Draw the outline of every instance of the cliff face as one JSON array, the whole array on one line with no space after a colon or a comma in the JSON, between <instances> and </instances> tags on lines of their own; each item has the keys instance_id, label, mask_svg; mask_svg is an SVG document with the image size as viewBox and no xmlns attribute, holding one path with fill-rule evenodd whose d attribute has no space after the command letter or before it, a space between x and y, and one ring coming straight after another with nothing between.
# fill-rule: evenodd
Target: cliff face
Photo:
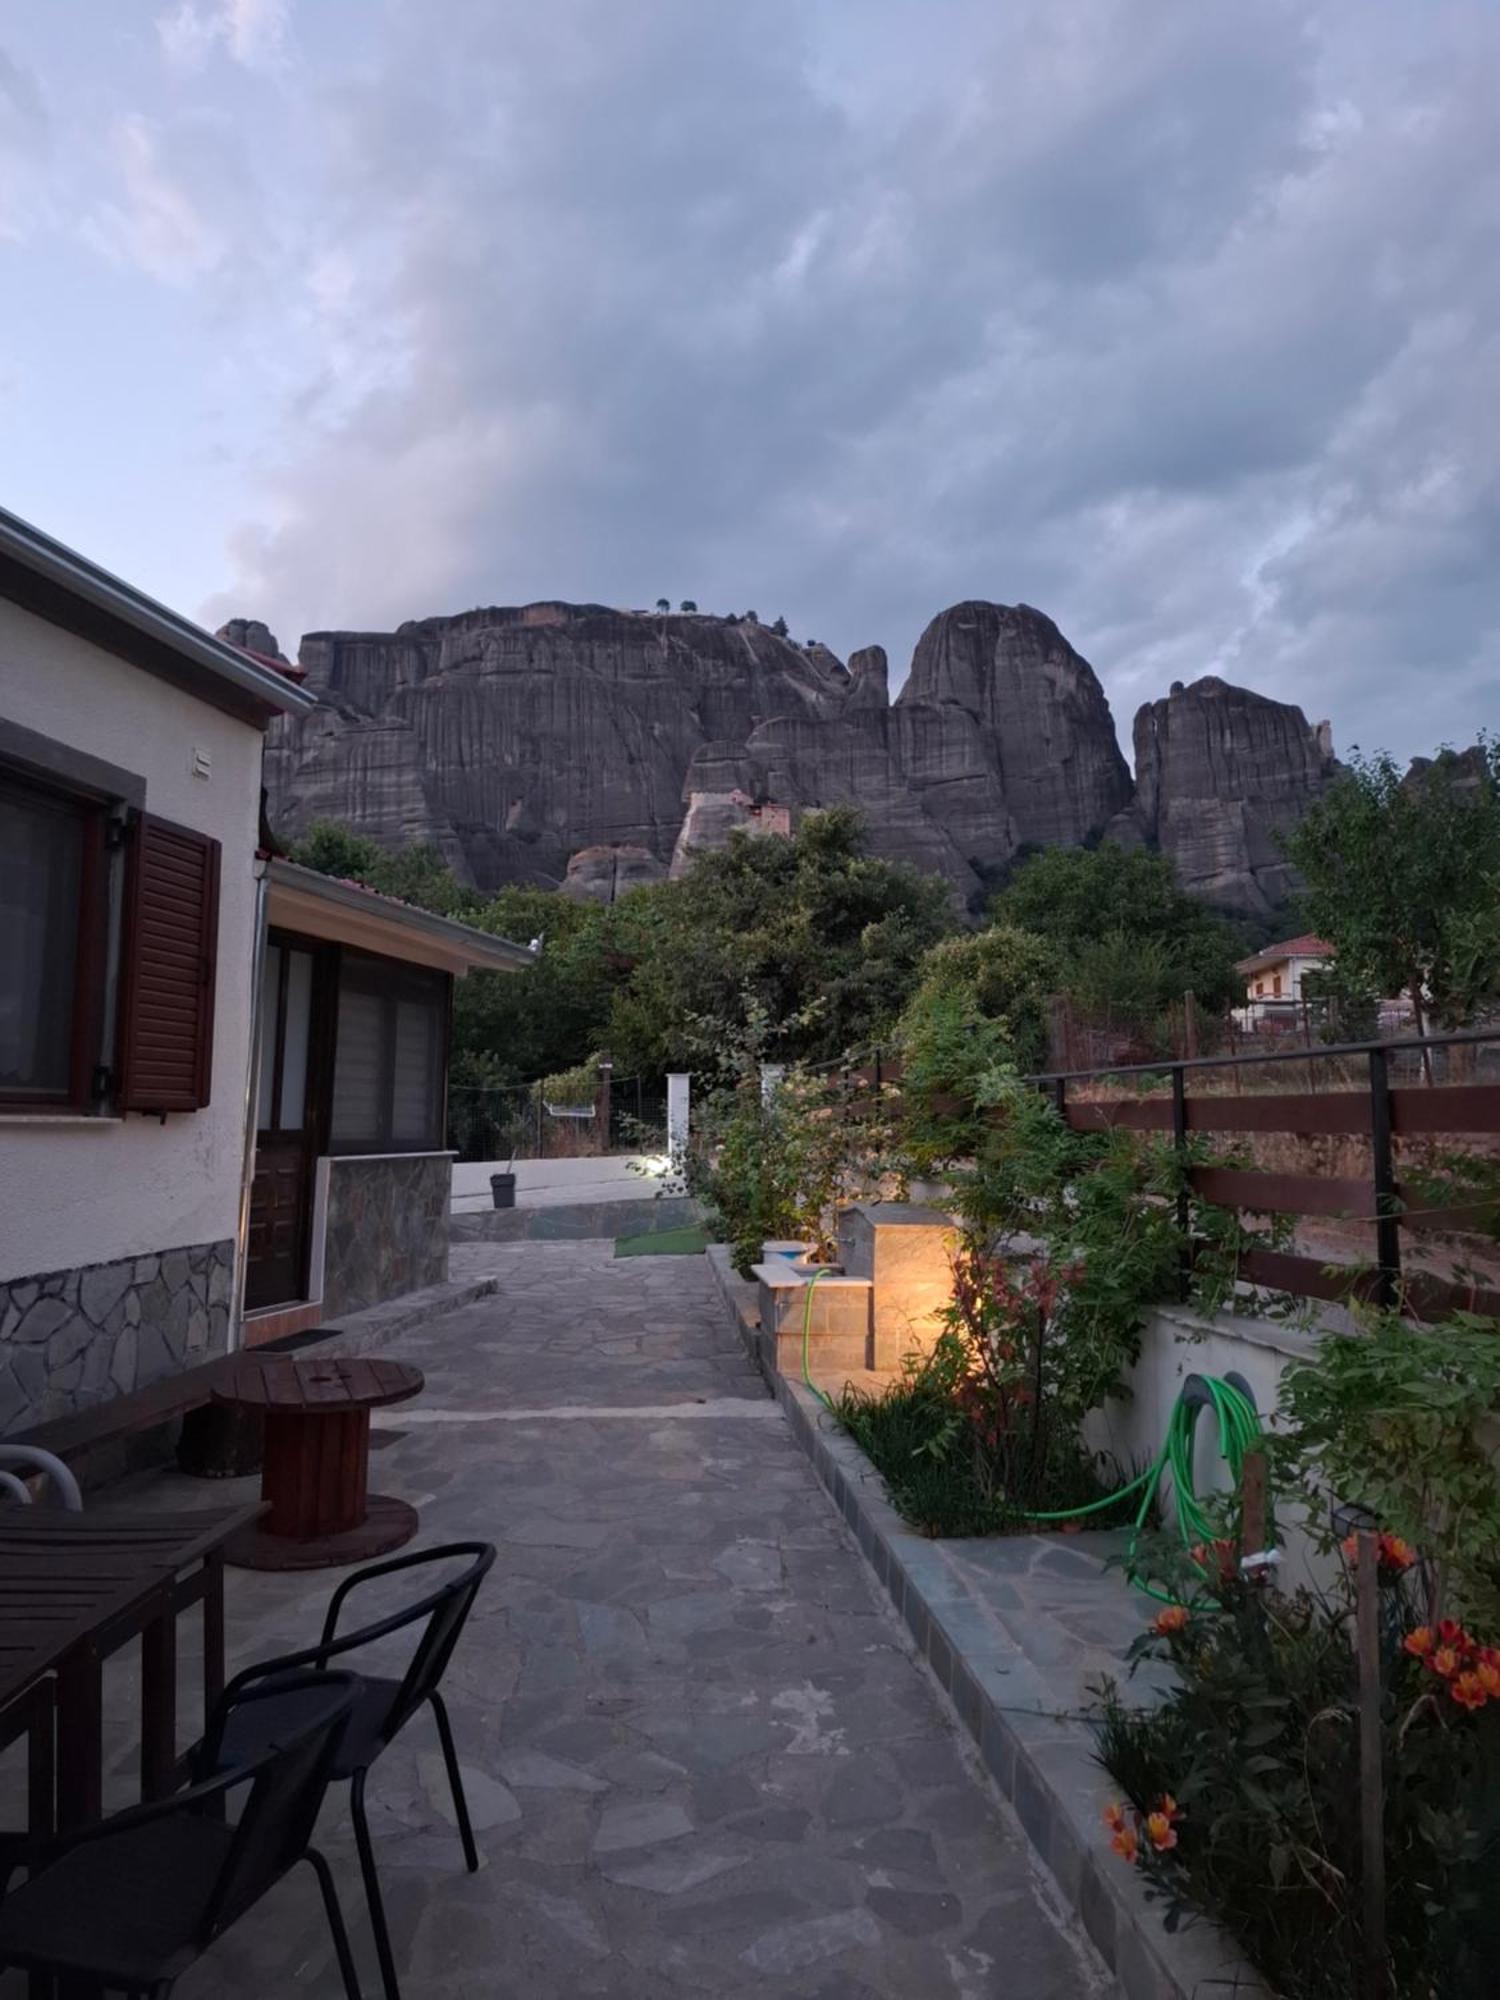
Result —
<instances>
[{"instance_id":1,"label":"cliff face","mask_svg":"<svg viewBox=\"0 0 1500 2000\"><path fill-rule=\"evenodd\" d=\"M1143 705L1135 718L1136 797L1125 826L1112 830L1132 834L1169 857L1185 889L1229 912L1269 918L1285 904L1297 885L1277 839L1325 788L1336 770L1327 725L1310 726L1301 710L1207 676L1187 686L1177 684L1166 699Z\"/></svg>"},{"instance_id":2,"label":"cliff face","mask_svg":"<svg viewBox=\"0 0 1500 2000\"><path fill-rule=\"evenodd\" d=\"M277 830L295 837L316 817L338 818L383 842L431 841L465 874L486 888L515 880L560 884L579 848L637 847L665 862L682 821L682 780L695 749L710 738L743 741L769 715L834 713L848 693L848 673L830 656L816 658L761 626L706 617L629 615L600 607L546 604L409 623L392 634L318 633L303 639L300 663L323 704L310 717L277 726L268 744L267 779Z\"/></svg>"},{"instance_id":3,"label":"cliff face","mask_svg":"<svg viewBox=\"0 0 1500 2000\"><path fill-rule=\"evenodd\" d=\"M1098 677L1046 616L1028 607L966 602L939 614L919 640L908 681L892 704L883 649L857 651L846 668L824 647L803 648L750 621L549 603L412 622L391 633L315 633L303 639L299 661L320 707L272 727L266 761L272 820L282 837L297 837L314 818L336 818L385 843L433 842L463 876L487 888L524 880L605 899L684 867L739 826L772 832L806 809L851 801L863 809L873 851L945 876L960 901L977 911L1025 846L1078 845L1102 835L1161 848L1192 891L1229 910L1269 917L1290 884L1273 835L1320 791L1333 767L1327 742L1294 708L1207 679L1140 710L1135 729L1138 782L1133 788ZM236 619L225 633L256 651L265 629Z\"/></svg>"}]
</instances>

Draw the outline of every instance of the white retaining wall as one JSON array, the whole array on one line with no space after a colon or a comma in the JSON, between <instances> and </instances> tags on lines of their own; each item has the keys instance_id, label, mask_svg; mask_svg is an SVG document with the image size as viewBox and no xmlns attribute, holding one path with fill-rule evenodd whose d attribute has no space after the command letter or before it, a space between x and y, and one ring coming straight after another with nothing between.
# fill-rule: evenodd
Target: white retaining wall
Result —
<instances>
[{"instance_id":1,"label":"white retaining wall","mask_svg":"<svg viewBox=\"0 0 1500 2000\"><path fill-rule=\"evenodd\" d=\"M1241 1376L1251 1389L1264 1424L1277 1409L1280 1377L1287 1367L1316 1353L1317 1335L1275 1321L1225 1313L1209 1317L1170 1307L1155 1310L1143 1334L1140 1358L1129 1374L1130 1398L1114 1401L1088 1419L1084 1432L1091 1446L1113 1452L1123 1469L1142 1469L1160 1450L1174 1404L1189 1375ZM1284 1540L1284 1583L1328 1582L1332 1565L1317 1557L1301 1524L1301 1511L1281 1502L1275 1509ZM1210 1409L1199 1416L1195 1447L1195 1484L1200 1495L1229 1489L1231 1482L1218 1451L1216 1424ZM1170 1505L1170 1480L1163 1485Z\"/></svg>"},{"instance_id":2,"label":"white retaining wall","mask_svg":"<svg viewBox=\"0 0 1500 2000\"><path fill-rule=\"evenodd\" d=\"M522 1207L551 1206L634 1199L653 1200L663 1187L658 1174L632 1170L647 1163L647 1156L602 1156L581 1158L454 1163L451 1206L456 1213L491 1207L490 1174L513 1170L517 1179L516 1205Z\"/></svg>"}]
</instances>

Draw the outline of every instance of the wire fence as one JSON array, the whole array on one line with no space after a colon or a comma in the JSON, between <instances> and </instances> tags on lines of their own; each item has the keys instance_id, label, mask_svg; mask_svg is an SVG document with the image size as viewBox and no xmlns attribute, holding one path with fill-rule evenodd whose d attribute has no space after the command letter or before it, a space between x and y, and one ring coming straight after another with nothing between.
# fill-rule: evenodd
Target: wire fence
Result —
<instances>
[{"instance_id":1,"label":"wire fence","mask_svg":"<svg viewBox=\"0 0 1500 2000\"><path fill-rule=\"evenodd\" d=\"M513 1086L451 1086L448 1099L448 1144L463 1162L580 1158L665 1150L666 1088L664 1079L638 1076L602 1081L592 1101L581 1105L548 1105L536 1083Z\"/></svg>"}]
</instances>

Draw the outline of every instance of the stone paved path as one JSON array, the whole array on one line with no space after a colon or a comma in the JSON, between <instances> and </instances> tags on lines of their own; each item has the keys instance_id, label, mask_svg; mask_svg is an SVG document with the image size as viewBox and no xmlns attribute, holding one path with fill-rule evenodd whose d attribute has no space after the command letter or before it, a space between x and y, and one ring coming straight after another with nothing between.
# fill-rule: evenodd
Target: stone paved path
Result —
<instances>
[{"instance_id":1,"label":"stone paved path","mask_svg":"<svg viewBox=\"0 0 1500 2000\"><path fill-rule=\"evenodd\" d=\"M932 1685L910 1656L835 1513L734 1341L701 1258L612 1259L607 1242L494 1249L502 1295L445 1318L400 1344L428 1373L425 1396L387 1414L389 1440L372 1458L372 1482L420 1502L425 1540L483 1535L501 1550L449 1679L450 1700L486 1865L465 1876L427 1723L420 1718L382 1763L372 1786L376 1831L408 2000L552 2000L552 1996L796 1995L825 2000L1007 1995L1063 2000L1112 1991L1047 1899L1024 1842L970 1766ZM337 1992L311 1884L288 1884L178 1988L179 2000ZM332 1580L233 1574L230 1635L244 1658L305 1637ZM342 1804L329 1810L324 1843L338 1871L370 1993L374 1975Z\"/></svg>"}]
</instances>

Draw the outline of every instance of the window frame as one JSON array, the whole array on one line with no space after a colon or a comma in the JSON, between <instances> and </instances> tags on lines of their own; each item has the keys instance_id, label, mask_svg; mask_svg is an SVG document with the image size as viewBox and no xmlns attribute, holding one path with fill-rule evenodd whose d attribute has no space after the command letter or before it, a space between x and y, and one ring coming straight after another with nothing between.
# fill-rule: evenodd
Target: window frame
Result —
<instances>
[{"instance_id":1,"label":"window frame","mask_svg":"<svg viewBox=\"0 0 1500 2000\"><path fill-rule=\"evenodd\" d=\"M99 1115L109 1086L108 1060L104 1053L106 969L110 927L111 826L116 821L109 802L94 793L48 779L0 760L0 792L81 823L82 833L73 973L68 1001L70 1013L68 1079L64 1089L28 1090L0 1082L0 1115L68 1116Z\"/></svg>"},{"instance_id":2,"label":"window frame","mask_svg":"<svg viewBox=\"0 0 1500 2000\"><path fill-rule=\"evenodd\" d=\"M339 950L332 995L332 1064L328 1084L326 1152L329 1157L416 1155L445 1151L448 1071L451 1051L452 973L344 945ZM376 1131L351 1138L336 1137L334 1126L339 1051L338 1018L345 977L352 969L354 989L381 1002L380 1101ZM419 1142L400 1141L393 1136L394 1115L396 1010L399 1001L416 997L431 1005L438 1049L428 1134Z\"/></svg>"}]
</instances>

